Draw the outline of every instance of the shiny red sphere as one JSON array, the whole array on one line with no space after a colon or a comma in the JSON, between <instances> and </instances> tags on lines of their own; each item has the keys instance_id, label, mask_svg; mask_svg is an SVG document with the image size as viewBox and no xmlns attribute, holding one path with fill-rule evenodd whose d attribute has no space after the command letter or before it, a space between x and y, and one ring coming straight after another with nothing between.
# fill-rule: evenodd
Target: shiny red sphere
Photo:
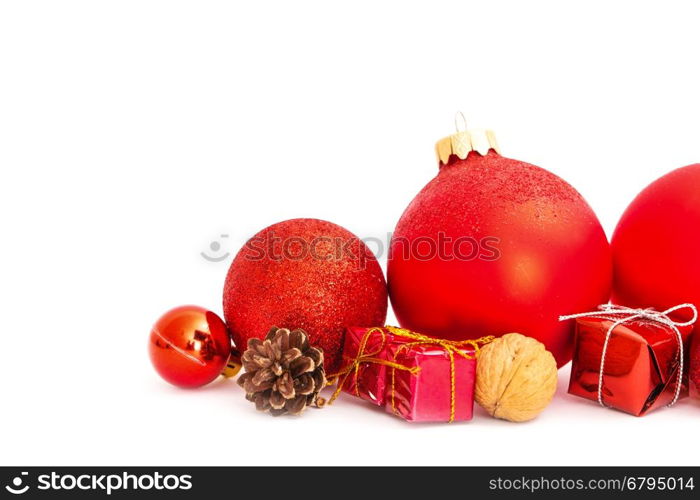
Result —
<instances>
[{"instance_id":1,"label":"shiny red sphere","mask_svg":"<svg viewBox=\"0 0 700 500\"><path fill-rule=\"evenodd\" d=\"M269 226L251 238L238 253L231 265L225 282L223 298L224 315L238 349L245 350L249 339L264 337L271 327L302 328L308 333L311 344L324 350L326 373L333 373L339 367L345 328L349 326L383 326L386 317L388 297L384 275L376 259L364 242L344 228L332 223L316 219L293 219Z\"/></svg>"},{"instance_id":2,"label":"shiny red sphere","mask_svg":"<svg viewBox=\"0 0 700 500\"><path fill-rule=\"evenodd\" d=\"M612 277L610 248L605 233L591 208L574 188L552 173L533 165L503 157L492 151L484 156L472 152L464 161L453 157L410 203L398 223L392 240L388 271L391 302L400 325L433 336L458 340L517 332L542 341L561 366L571 359L574 322L559 322L560 315L592 310L598 305L608 301Z\"/></svg>"},{"instance_id":3,"label":"shiny red sphere","mask_svg":"<svg viewBox=\"0 0 700 500\"><path fill-rule=\"evenodd\" d=\"M655 181L642 191L627 208L620 220L612 238L614 265L614 279L613 300L620 304L633 307L654 307L661 310L683 303L690 302L700 307L700 163L675 170Z\"/></svg>"},{"instance_id":4,"label":"shiny red sphere","mask_svg":"<svg viewBox=\"0 0 700 500\"><path fill-rule=\"evenodd\" d=\"M199 306L188 305L175 308L165 313L154 325L151 331L149 341L149 352L152 363L159 375L168 382L178 387L191 388L202 386L214 380L221 374L229 359L231 352L231 340L225 324L218 315Z\"/></svg>"}]
</instances>

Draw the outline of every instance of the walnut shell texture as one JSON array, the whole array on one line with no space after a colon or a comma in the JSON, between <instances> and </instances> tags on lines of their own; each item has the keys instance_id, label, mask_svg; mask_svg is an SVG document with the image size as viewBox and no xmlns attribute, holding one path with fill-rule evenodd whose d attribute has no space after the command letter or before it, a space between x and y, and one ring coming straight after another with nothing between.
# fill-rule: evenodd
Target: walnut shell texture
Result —
<instances>
[{"instance_id":1,"label":"walnut shell texture","mask_svg":"<svg viewBox=\"0 0 700 500\"><path fill-rule=\"evenodd\" d=\"M510 333L499 338L482 348L477 361L477 375L475 391L475 399L491 416L515 422L521 422L533 419L551 402L557 388L557 364L552 354L545 349L544 345L536 340L517 333Z\"/></svg>"}]
</instances>

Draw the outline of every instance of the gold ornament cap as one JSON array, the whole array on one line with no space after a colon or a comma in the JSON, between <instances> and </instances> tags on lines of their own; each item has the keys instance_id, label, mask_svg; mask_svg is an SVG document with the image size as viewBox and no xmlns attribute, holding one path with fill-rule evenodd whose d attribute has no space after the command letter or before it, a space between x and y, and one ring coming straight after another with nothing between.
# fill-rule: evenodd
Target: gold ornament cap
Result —
<instances>
[{"instance_id":1,"label":"gold ornament cap","mask_svg":"<svg viewBox=\"0 0 700 500\"><path fill-rule=\"evenodd\" d=\"M436 152L438 160L441 165L446 165L451 155L454 155L463 160L473 151L483 156L485 155L492 149L500 155L500 150L496 140L495 134L492 130L480 129L467 130L466 119L462 113L458 112L455 117L455 123L456 133L442 139L436 143Z\"/></svg>"},{"instance_id":2,"label":"gold ornament cap","mask_svg":"<svg viewBox=\"0 0 700 500\"><path fill-rule=\"evenodd\" d=\"M237 375L241 369L242 365L241 356L236 350L232 350L232 352L228 361L221 374L226 378L231 378Z\"/></svg>"}]
</instances>

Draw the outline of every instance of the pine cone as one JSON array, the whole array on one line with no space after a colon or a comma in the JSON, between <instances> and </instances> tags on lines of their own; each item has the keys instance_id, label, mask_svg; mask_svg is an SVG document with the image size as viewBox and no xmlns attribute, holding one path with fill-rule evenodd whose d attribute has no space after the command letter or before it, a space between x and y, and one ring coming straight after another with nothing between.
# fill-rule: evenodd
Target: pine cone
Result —
<instances>
[{"instance_id":1,"label":"pine cone","mask_svg":"<svg viewBox=\"0 0 700 500\"><path fill-rule=\"evenodd\" d=\"M254 337L248 341L248 347L241 359L246 372L238 378L238 384L245 389L247 400L255 403L257 410L267 411L276 416L288 413L294 415L300 414L306 407L316 404L319 393L326 384L322 350L309 346L307 333L300 329L291 331L285 328L272 327L263 341Z\"/></svg>"}]
</instances>

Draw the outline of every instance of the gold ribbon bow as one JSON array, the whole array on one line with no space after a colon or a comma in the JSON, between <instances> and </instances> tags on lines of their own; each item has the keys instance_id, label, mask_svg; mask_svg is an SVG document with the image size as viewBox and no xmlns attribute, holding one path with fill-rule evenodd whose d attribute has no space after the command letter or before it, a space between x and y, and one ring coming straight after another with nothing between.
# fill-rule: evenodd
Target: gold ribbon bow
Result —
<instances>
[{"instance_id":1,"label":"gold ribbon bow","mask_svg":"<svg viewBox=\"0 0 700 500\"><path fill-rule=\"evenodd\" d=\"M356 396L360 396L358 380L360 367L364 362L386 366L392 369L391 384L391 402L394 413L398 414L395 405L395 370L406 371L413 375L417 375L420 371L420 367L409 367L396 362L397 355L414 347L424 345L439 346L448 354L450 361L450 385L451 389L450 416L449 422L453 422L455 417L456 393L455 354L466 359L474 359L482 346L494 340L493 335L472 340L454 341L435 338L400 328L388 326L384 328L375 327L368 329L361 340L358 349L358 353L352 361L336 374L329 376L330 384L339 379L337 387L327 404L332 404L339 395L350 376L354 378ZM382 359L377 357L385 348L387 341L385 330L397 337L412 340L401 345L394 355L394 361ZM366 352L368 342L373 333L379 333L381 340L377 348L370 352ZM471 347L474 351L474 356L462 351L466 347Z\"/></svg>"}]
</instances>

